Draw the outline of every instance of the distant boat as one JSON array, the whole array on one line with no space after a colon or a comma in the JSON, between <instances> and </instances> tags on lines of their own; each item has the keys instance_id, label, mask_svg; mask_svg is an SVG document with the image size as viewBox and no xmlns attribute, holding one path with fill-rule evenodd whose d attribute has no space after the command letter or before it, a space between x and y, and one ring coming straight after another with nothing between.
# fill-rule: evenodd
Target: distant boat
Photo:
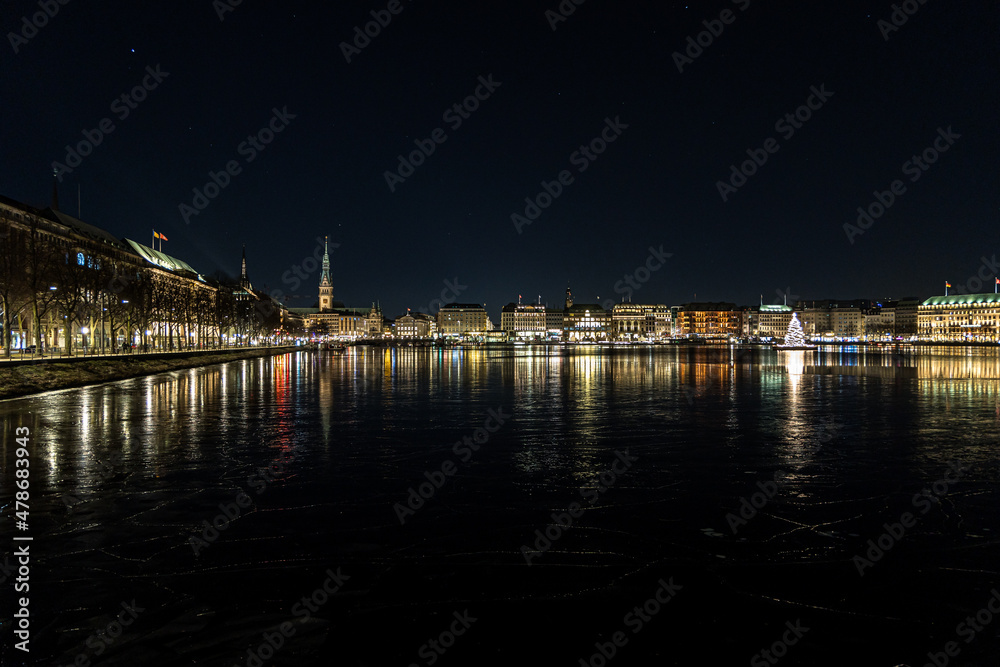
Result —
<instances>
[{"instance_id":1,"label":"distant boat","mask_svg":"<svg viewBox=\"0 0 1000 667\"><path fill-rule=\"evenodd\" d=\"M337 352L341 353L346 351L347 347L344 343L336 342L329 342L326 349L332 352Z\"/></svg>"}]
</instances>

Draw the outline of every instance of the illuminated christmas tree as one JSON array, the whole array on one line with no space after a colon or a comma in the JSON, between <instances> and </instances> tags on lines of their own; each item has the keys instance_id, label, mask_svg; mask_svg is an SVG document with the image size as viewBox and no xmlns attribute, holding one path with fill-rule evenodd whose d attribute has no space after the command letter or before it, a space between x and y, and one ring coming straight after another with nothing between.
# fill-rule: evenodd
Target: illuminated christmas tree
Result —
<instances>
[{"instance_id":1,"label":"illuminated christmas tree","mask_svg":"<svg viewBox=\"0 0 1000 667\"><path fill-rule=\"evenodd\" d=\"M784 346L789 347L800 347L805 346L805 338L802 326L797 316L794 312L787 330L784 342Z\"/></svg>"}]
</instances>

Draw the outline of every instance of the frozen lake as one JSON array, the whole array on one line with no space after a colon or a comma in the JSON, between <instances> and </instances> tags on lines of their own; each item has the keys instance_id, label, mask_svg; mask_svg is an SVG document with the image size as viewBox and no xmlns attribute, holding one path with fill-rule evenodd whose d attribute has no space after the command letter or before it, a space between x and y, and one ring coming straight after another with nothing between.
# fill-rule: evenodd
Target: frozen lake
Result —
<instances>
[{"instance_id":1,"label":"frozen lake","mask_svg":"<svg viewBox=\"0 0 1000 667\"><path fill-rule=\"evenodd\" d=\"M946 349L915 356L843 351L785 352L699 346L602 350L543 348L441 350L353 348L342 356L304 351L2 402L6 587L12 584L15 427L30 428L31 654L16 651L6 629L3 665L363 665L621 665L772 664L762 652L784 665L923 665L951 646L952 664L988 665L1000 654L1000 618L984 615L998 578L1000 358L994 349ZM7 594L2 614L8 629L15 596Z\"/></svg>"}]
</instances>

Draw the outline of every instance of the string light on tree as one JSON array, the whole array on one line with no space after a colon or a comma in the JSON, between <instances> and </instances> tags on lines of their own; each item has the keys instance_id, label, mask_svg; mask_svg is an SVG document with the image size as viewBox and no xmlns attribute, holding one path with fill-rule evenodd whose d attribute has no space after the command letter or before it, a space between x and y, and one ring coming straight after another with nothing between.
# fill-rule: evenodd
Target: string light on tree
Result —
<instances>
[{"instance_id":1,"label":"string light on tree","mask_svg":"<svg viewBox=\"0 0 1000 667\"><path fill-rule=\"evenodd\" d=\"M807 344L801 322L799 321L797 313L793 313L792 318L788 326L784 342L783 344L774 346L780 349L811 349L815 346Z\"/></svg>"},{"instance_id":2,"label":"string light on tree","mask_svg":"<svg viewBox=\"0 0 1000 667\"><path fill-rule=\"evenodd\" d=\"M785 338L785 345L790 346L803 346L805 343L805 338L802 326L798 318L797 313L793 313L792 319L789 324Z\"/></svg>"}]
</instances>

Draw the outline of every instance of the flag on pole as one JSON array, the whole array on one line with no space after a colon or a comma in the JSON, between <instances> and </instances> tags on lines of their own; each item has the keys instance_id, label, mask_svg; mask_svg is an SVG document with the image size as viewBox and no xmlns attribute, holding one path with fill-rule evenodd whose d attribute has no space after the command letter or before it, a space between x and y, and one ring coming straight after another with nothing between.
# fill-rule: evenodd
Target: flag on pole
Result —
<instances>
[{"instance_id":1,"label":"flag on pole","mask_svg":"<svg viewBox=\"0 0 1000 667\"><path fill-rule=\"evenodd\" d=\"M948 295L948 291L947 291L951 286L951 284L950 283L946 281L945 283L946 293L945 295L947 296Z\"/></svg>"}]
</instances>

